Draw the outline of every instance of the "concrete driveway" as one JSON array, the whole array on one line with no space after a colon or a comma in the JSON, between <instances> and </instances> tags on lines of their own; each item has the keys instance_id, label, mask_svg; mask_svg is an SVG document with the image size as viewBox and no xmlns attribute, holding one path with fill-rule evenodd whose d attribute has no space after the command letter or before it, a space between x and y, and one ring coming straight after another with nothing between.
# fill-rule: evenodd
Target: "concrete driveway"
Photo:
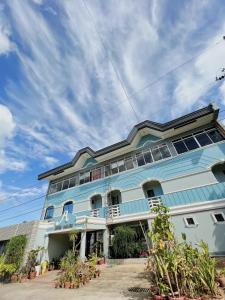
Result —
<instances>
[{"instance_id":1,"label":"concrete driveway","mask_svg":"<svg viewBox=\"0 0 225 300\"><path fill-rule=\"evenodd\" d=\"M127 288L135 287L148 288L149 284L144 271L144 264L124 264L126 265L109 266L105 266L100 277L92 280L86 285L77 289L55 289L53 281L57 275L57 271L49 272L43 276L24 283L5 284L0 285L0 300L56 300L79 299L98 300L102 299L106 300L111 299L116 300L133 299L139 300L150 299L150 295L145 292L141 293L133 292L129 292Z\"/></svg>"}]
</instances>

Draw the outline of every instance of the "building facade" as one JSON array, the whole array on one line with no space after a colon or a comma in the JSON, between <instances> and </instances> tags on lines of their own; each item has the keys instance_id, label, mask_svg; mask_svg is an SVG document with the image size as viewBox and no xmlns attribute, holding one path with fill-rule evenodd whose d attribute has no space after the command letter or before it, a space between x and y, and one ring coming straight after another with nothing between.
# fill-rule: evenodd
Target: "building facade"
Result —
<instances>
[{"instance_id":1,"label":"building facade","mask_svg":"<svg viewBox=\"0 0 225 300\"><path fill-rule=\"evenodd\" d=\"M80 150L71 162L46 172L39 175L38 180L49 179L49 185L42 216L43 226L45 233L39 237L39 244L42 243L48 251L46 258L50 260L63 254L71 245L67 234L74 228L80 232L80 255L82 259L90 253L95 242L100 241L104 255L109 258L113 228L122 224L128 224L145 228L150 228L154 215L151 210L157 203L162 203L169 207L178 237L185 232L188 240L195 245L202 239L208 243L210 252L214 255L225 255L225 132L221 124L217 121L219 110L211 104L209 106L182 117L163 124L147 121L135 125L126 139L118 143L96 151L88 147Z\"/></svg>"}]
</instances>

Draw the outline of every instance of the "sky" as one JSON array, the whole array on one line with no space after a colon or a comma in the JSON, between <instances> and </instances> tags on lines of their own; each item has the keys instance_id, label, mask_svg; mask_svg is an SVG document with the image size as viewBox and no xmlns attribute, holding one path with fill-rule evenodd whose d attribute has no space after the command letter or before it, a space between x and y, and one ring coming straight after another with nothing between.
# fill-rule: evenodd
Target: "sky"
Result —
<instances>
[{"instance_id":1,"label":"sky","mask_svg":"<svg viewBox=\"0 0 225 300\"><path fill-rule=\"evenodd\" d=\"M181 0L79 0L0 0L0 227L29 220L39 219L44 202L44 197L47 187L47 181L37 181L37 175L71 160L79 149L88 146L96 150L126 138L134 125L147 119L163 123L212 103L216 104L221 110L220 119L225 117L225 81L215 81L216 76L221 75L221 70L225 65L225 2L221 0L209 1Z\"/></svg>"}]
</instances>

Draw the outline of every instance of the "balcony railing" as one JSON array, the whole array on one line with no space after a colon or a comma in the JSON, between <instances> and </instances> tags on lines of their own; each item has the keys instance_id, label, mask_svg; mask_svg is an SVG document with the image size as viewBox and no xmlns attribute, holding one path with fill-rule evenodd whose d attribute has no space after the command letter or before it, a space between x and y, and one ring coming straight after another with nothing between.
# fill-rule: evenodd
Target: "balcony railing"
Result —
<instances>
[{"instance_id":1,"label":"balcony railing","mask_svg":"<svg viewBox=\"0 0 225 300\"><path fill-rule=\"evenodd\" d=\"M56 229L63 229L71 227L76 225L76 218L83 216L90 216L102 218L115 218L121 216L130 215L132 214L137 215L140 213L145 213L150 212L153 207L160 203L162 203L169 207L188 205L195 204L203 202L210 202L218 200L225 199L225 182L221 182L205 186L197 187L185 190L161 195L161 196L149 198L145 198L131 201L123 202L119 204L107 207L102 207L98 209L84 211L73 214L69 214L63 218L61 216L55 217L51 220L55 221L56 225Z\"/></svg>"},{"instance_id":2,"label":"balcony railing","mask_svg":"<svg viewBox=\"0 0 225 300\"><path fill-rule=\"evenodd\" d=\"M93 217L99 217L100 216L100 212L99 209L93 209L91 212L90 216Z\"/></svg>"},{"instance_id":3,"label":"balcony railing","mask_svg":"<svg viewBox=\"0 0 225 300\"><path fill-rule=\"evenodd\" d=\"M154 197L148 198L148 200L149 208L151 209L162 203L161 197L159 196Z\"/></svg>"},{"instance_id":4,"label":"balcony railing","mask_svg":"<svg viewBox=\"0 0 225 300\"><path fill-rule=\"evenodd\" d=\"M108 218L112 218L120 216L120 204L116 204L118 205L113 205L108 207L107 210L107 216Z\"/></svg>"}]
</instances>

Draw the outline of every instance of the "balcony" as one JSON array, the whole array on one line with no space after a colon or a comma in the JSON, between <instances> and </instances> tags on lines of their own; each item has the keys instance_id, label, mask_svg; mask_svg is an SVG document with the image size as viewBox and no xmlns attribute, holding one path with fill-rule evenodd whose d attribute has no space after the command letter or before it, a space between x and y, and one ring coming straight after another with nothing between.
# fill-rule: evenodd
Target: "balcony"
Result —
<instances>
[{"instance_id":1,"label":"balcony","mask_svg":"<svg viewBox=\"0 0 225 300\"><path fill-rule=\"evenodd\" d=\"M85 211L79 212L75 214L67 214L67 216L60 216L50 220L46 220L46 222L54 221L55 230L59 230L77 227L76 220L80 217L91 217L100 218L115 219L119 217L134 214L138 214L150 212L152 208L161 203L167 206L172 208L176 206L180 206L200 203L203 202L209 202L222 199L225 199L225 182L218 183L209 185L185 190L153 197L124 202L116 204Z\"/></svg>"},{"instance_id":2,"label":"balcony","mask_svg":"<svg viewBox=\"0 0 225 300\"><path fill-rule=\"evenodd\" d=\"M169 207L180 206L185 205L196 204L202 202L209 202L221 199L225 199L225 182L218 183L209 185L172 193L166 194L159 196L130 201L107 207L107 218L116 218L122 216L147 212L151 212L152 208L161 203Z\"/></svg>"}]
</instances>

